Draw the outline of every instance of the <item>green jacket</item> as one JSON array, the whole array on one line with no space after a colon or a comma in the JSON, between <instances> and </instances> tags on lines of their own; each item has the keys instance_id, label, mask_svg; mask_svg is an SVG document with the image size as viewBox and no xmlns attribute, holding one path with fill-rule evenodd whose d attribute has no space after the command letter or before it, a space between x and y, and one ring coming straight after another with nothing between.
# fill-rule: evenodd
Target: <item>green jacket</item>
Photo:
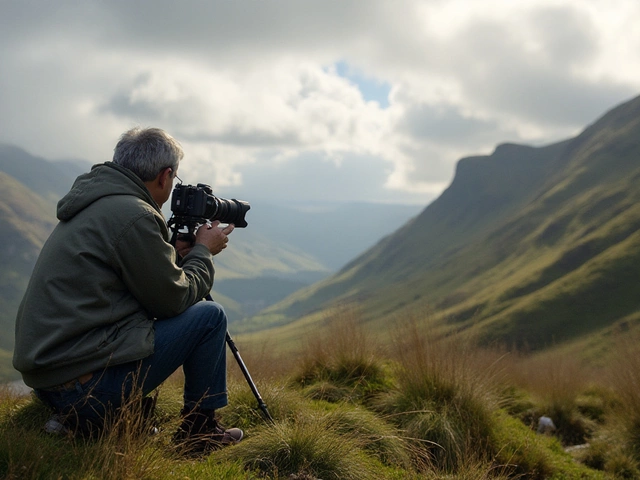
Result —
<instances>
[{"instance_id":1,"label":"green jacket","mask_svg":"<svg viewBox=\"0 0 640 480\"><path fill-rule=\"evenodd\" d=\"M57 216L60 221L45 244L35 266L16 318L16 338L13 363L27 385L33 388L46 388L58 385L103 367L145 358L154 352L154 320L176 316L207 295L212 287L214 275L213 258L205 246L197 244L183 260L181 267L177 266L175 250L169 242L169 232L164 216L142 181L130 171L111 162L93 166L92 171L77 178L71 190L58 204Z\"/></svg>"}]
</instances>

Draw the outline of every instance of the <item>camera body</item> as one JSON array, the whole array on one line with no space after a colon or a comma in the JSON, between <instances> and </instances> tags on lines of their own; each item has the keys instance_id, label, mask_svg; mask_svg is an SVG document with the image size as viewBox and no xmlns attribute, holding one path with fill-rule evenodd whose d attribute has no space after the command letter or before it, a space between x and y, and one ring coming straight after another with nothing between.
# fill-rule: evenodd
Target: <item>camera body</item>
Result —
<instances>
[{"instance_id":1,"label":"camera body","mask_svg":"<svg viewBox=\"0 0 640 480\"><path fill-rule=\"evenodd\" d=\"M244 216L250 208L249 202L233 199L229 200L214 196L211 187L206 184L199 183L195 186L179 184L174 187L171 204L172 216L172 222L179 228L186 227L191 230L195 225L217 220L222 223L233 224L240 229L248 226Z\"/></svg>"}]
</instances>

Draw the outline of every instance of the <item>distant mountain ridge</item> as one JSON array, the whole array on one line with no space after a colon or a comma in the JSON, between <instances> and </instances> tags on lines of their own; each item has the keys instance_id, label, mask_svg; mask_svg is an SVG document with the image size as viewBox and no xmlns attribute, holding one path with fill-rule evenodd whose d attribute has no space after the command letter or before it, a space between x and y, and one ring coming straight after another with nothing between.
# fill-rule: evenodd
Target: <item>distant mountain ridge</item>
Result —
<instances>
[{"instance_id":1,"label":"distant mountain ridge","mask_svg":"<svg viewBox=\"0 0 640 480\"><path fill-rule=\"evenodd\" d=\"M243 324L246 331L290 323L287 330L292 332L299 317L305 325L339 303L358 306L366 320L384 330L391 320L417 314L424 316L434 329L444 334L472 333L483 343L500 342L535 349L588 337L594 334L605 335L619 328L636 328L640 321L640 96L611 110L574 138L543 147L508 144L498 146L491 155L460 159L452 185L414 219L345 266L335 275L297 293Z\"/></svg>"}]
</instances>

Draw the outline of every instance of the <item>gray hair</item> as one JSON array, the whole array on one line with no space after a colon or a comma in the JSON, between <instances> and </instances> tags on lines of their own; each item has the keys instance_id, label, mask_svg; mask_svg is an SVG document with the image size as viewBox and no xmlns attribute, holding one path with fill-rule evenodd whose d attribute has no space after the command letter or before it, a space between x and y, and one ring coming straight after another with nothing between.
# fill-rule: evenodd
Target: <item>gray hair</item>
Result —
<instances>
[{"instance_id":1,"label":"gray hair","mask_svg":"<svg viewBox=\"0 0 640 480\"><path fill-rule=\"evenodd\" d=\"M184 155L182 148L176 140L160 128L145 128L135 127L124 133L121 137L114 150L113 162L132 171L144 182L153 180L164 168L171 167L175 176L180 161Z\"/></svg>"}]
</instances>

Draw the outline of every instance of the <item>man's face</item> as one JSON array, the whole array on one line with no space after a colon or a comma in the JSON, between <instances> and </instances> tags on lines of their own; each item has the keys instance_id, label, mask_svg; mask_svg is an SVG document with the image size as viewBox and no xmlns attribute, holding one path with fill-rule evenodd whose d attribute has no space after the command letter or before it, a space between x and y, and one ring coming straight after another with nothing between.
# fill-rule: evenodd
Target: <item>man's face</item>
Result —
<instances>
[{"instance_id":1,"label":"man's face","mask_svg":"<svg viewBox=\"0 0 640 480\"><path fill-rule=\"evenodd\" d=\"M171 193L173 189L174 183L176 180L180 183L182 183L178 176L177 175L177 166L174 172L173 168L170 172L168 180L165 185L165 188L163 192L163 195L165 195L164 199L163 204L170 198Z\"/></svg>"},{"instance_id":2,"label":"man's face","mask_svg":"<svg viewBox=\"0 0 640 480\"><path fill-rule=\"evenodd\" d=\"M176 179L181 182L177 174L177 167L175 170L169 167L167 167L160 172L158 177L152 184L155 191L152 195L157 204L162 207L169 198L172 192L175 178Z\"/></svg>"}]
</instances>

